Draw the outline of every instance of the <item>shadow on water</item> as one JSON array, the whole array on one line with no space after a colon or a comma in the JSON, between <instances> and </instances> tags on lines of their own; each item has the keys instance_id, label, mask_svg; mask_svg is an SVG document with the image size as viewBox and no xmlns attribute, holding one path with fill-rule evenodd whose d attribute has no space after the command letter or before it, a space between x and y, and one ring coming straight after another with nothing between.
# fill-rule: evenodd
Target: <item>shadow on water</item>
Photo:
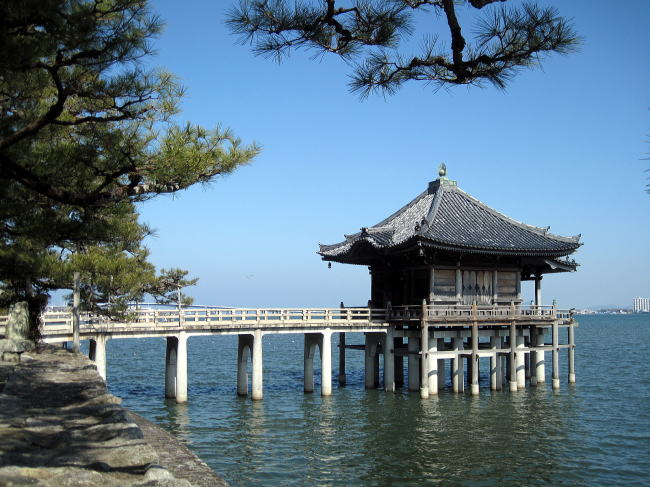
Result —
<instances>
[{"instance_id":1,"label":"shadow on water","mask_svg":"<svg viewBox=\"0 0 650 487\"><path fill-rule=\"evenodd\" d=\"M650 374L638 366L638 358L650 351L650 321L627 316L614 322L608 317L581 317L581 326L576 333L578 385L568 386L562 355L562 389L557 393L550 389L550 356L547 356L547 384L515 393L490 391L486 363L481 365L481 393L478 397L450 392L449 387L424 402L417 393L364 390L363 353L350 351L347 356L347 387L335 387L331 397L321 398L317 373L315 394L304 394L302 379L302 336L265 336L264 401L236 397L235 337L199 337L189 340L189 403L182 405L164 399L164 340L116 340L109 343L109 384L112 392L124 398L125 405L154 421L186 441L194 451L234 486L412 486L431 485L460 486L647 486L650 452ZM351 335L350 342L362 343L362 336ZM337 348L333 346L335 370Z\"/></svg>"}]
</instances>

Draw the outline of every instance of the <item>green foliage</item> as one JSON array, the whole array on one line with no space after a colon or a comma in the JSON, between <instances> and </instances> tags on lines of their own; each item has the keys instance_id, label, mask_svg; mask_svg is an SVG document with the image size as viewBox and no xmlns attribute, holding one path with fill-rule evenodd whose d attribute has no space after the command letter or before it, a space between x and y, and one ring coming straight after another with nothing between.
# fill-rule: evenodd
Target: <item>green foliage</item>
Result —
<instances>
[{"instance_id":1,"label":"green foliage","mask_svg":"<svg viewBox=\"0 0 650 487\"><path fill-rule=\"evenodd\" d=\"M128 301L141 299L143 293L163 289L141 241L152 231L138 222L135 204L163 193L176 192L197 183L208 183L252 160L260 149L254 145L244 145L231 132L218 127L212 130L176 120L184 90L171 73L143 69L143 60L152 52L151 41L161 30L161 21L149 11L147 0L7 0L0 3L0 233L0 306L26 298L36 301L53 289L71 289L73 272L81 272L83 306L112 316L124 312Z\"/></svg>"},{"instance_id":2,"label":"green foliage","mask_svg":"<svg viewBox=\"0 0 650 487\"><path fill-rule=\"evenodd\" d=\"M170 269L161 269L160 275L154 285L148 291L159 304L175 304L181 306L187 306L193 304L193 299L189 296L185 295L181 290L186 287L193 286L198 282L198 278L190 279L186 279L188 272L184 270L176 268Z\"/></svg>"},{"instance_id":3,"label":"green foliage","mask_svg":"<svg viewBox=\"0 0 650 487\"><path fill-rule=\"evenodd\" d=\"M255 54L270 55L279 61L293 49L302 47L337 54L356 65L350 84L351 90L365 96L374 91L392 94L408 81L423 81L438 87L463 84L480 85L487 82L503 89L519 68L537 66L545 54L554 53L566 54L575 49L579 40L568 21L562 18L554 8L543 8L527 3L514 7L488 7L485 13L477 18L472 43L466 40L456 14L456 7L468 6L473 13L499 0L318 0L299 2L284 0L244 0L230 12L228 23L234 33L239 34L244 42L251 42ZM402 55L397 49L402 42L413 34L414 16L417 12L431 15L433 21L447 20L451 43L447 44L435 35L423 35L422 52L415 55Z\"/></svg>"}]
</instances>

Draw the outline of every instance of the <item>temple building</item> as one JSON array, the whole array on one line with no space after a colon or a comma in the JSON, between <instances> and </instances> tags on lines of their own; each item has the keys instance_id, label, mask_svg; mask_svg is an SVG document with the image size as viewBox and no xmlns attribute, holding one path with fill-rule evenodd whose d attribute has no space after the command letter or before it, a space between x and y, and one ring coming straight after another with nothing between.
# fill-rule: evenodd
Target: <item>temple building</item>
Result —
<instances>
[{"instance_id":1,"label":"temple building","mask_svg":"<svg viewBox=\"0 0 650 487\"><path fill-rule=\"evenodd\" d=\"M573 369L573 318L541 302L541 282L544 274L575 271L578 265L567 257L580 247L580 235L569 237L554 235L546 228L527 225L498 212L462 190L446 174L446 168L443 163L439 169L439 178L429 183L427 189L400 209L380 222L345 237L345 241L332 245L321 245L319 253L326 261L368 266L371 274L370 308L389 309L394 343L388 343L384 337L367 334L365 349L370 362L381 351L386 359L392 349L396 366L394 378L389 370L389 381L401 382L401 357L409 356L409 389L438 391L430 376L438 376L440 386L445 384L439 368L444 366L444 359L452 359L452 382L455 390L462 390L462 359L467 357L469 369L482 356L491 356L492 389L498 388L507 376L512 391L522 387L534 367L532 383L544 382L544 351L553 351L553 387L559 387L557 353L560 348L557 326L568 326L569 336L570 382L576 379ZM532 305L522 304L521 281L534 281L535 299ZM377 365L367 361L367 386L378 382ZM468 379L478 392L478 376L472 379L473 370L468 370ZM501 370L500 357L509 363L501 379L497 369ZM552 330L552 343L546 345L544 337L547 330ZM403 338L408 338L408 348L404 345Z\"/></svg>"},{"instance_id":2,"label":"temple building","mask_svg":"<svg viewBox=\"0 0 650 487\"><path fill-rule=\"evenodd\" d=\"M565 237L551 234L548 227L542 228L524 224L499 213L460 189L455 182L446 177L446 169L443 163L439 171L440 177L429 184L427 189L402 208L374 226L360 228L360 232L345 236L345 241L334 245L321 245L319 254L327 261L369 266L371 274L371 303L373 307L385 307L389 302L393 305L411 305L420 303L425 298L429 304L474 304L483 305L521 303L521 280L535 280L537 304L541 304L541 280L544 273L575 271L577 265L573 260L562 259L575 251L580 245L579 236Z\"/></svg>"}]
</instances>

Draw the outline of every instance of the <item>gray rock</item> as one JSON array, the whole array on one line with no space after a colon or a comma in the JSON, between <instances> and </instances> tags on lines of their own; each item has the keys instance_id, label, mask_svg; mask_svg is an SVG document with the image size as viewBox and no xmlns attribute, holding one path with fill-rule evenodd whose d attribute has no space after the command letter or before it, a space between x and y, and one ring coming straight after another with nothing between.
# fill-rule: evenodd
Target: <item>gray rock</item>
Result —
<instances>
[{"instance_id":1,"label":"gray rock","mask_svg":"<svg viewBox=\"0 0 650 487\"><path fill-rule=\"evenodd\" d=\"M28 303L24 301L16 303L10 307L8 319L5 330L5 337L10 340L14 339L23 340L28 340L29 336L29 324Z\"/></svg>"}]
</instances>

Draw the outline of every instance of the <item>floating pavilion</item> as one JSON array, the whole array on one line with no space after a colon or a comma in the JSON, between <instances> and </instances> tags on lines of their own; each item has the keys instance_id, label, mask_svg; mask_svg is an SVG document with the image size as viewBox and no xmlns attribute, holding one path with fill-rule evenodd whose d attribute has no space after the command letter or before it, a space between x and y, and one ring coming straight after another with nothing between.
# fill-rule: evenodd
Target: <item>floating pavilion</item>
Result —
<instances>
[{"instance_id":1,"label":"floating pavilion","mask_svg":"<svg viewBox=\"0 0 650 487\"><path fill-rule=\"evenodd\" d=\"M369 308L386 308L392 325L385 337L375 333L366 333L366 387L375 387L378 381L377 354L380 349L384 355L384 381L388 390L403 382L403 356L408 357L408 388L422 391L423 398L445 384L445 359L451 359L451 377L454 391L463 391L463 357L467 359L468 377L473 393L478 393L478 366L480 356L491 356L491 387L498 390L506 378L512 391L525 386L527 377L532 385L545 382L544 351L553 351L553 388L559 388L557 356L559 346L558 329L560 323L569 328L569 382L575 382L573 326L573 317L559 316L554 306L542 306L541 282L544 274L575 271L578 265L567 257L581 247L580 236L567 237L551 234L548 229L525 224L505 216L460 189L456 182L448 178L443 163L439 169L439 178L429 183L427 189L406 205L382 221L345 237L345 241L332 245L321 245L319 253L326 261L368 266L371 274L371 292ZM522 306L521 281L534 281L535 292L534 306ZM544 335L551 327L552 343L545 346ZM345 349L345 336L341 335L341 354ZM386 357L391 354L395 356L394 367Z\"/></svg>"},{"instance_id":2,"label":"floating pavilion","mask_svg":"<svg viewBox=\"0 0 650 487\"><path fill-rule=\"evenodd\" d=\"M85 312L75 329L73 312L65 310L44 313L42 338L49 343L66 342L78 338L89 340L89 355L103 378L107 378L106 345L109 340L157 337L166 339L165 368L165 395L181 403L188 400L188 339L195 336L237 335L237 394L257 400L263 399L263 338L270 334L302 334L304 339L304 392L314 392L314 360L317 348L320 355L322 396L332 395L332 335L339 334L338 384L345 384L346 349L363 349L365 354L365 387L380 387L380 358L383 354L383 388L391 392L404 383L404 361L407 357L407 386L425 398L447 385L447 369L453 391L463 393L466 381L471 384L471 394L478 394L480 358L489 358L490 389L499 390L505 386L514 391L545 382L545 353L552 353L552 388L559 389L559 350L568 349L568 380L575 383L573 312L542 304L541 285L543 274L575 271L578 265L567 257L580 247L579 237L554 236L547 229L524 224L502 215L458 188L457 183L447 178L443 164L436 179L414 200L375 226L365 227L336 245L321 245L319 254L327 261L369 266L371 274L371 296L367 306L328 308L257 308L199 307L168 309L139 305L125 321L111 321ZM522 304L521 281L535 281L535 304ZM346 345L345 334L353 332L365 335L365 344ZM0 315L0 336L11 318ZM568 330L566 343L560 344L559 328ZM251 366L249 389L248 361Z\"/></svg>"}]
</instances>

